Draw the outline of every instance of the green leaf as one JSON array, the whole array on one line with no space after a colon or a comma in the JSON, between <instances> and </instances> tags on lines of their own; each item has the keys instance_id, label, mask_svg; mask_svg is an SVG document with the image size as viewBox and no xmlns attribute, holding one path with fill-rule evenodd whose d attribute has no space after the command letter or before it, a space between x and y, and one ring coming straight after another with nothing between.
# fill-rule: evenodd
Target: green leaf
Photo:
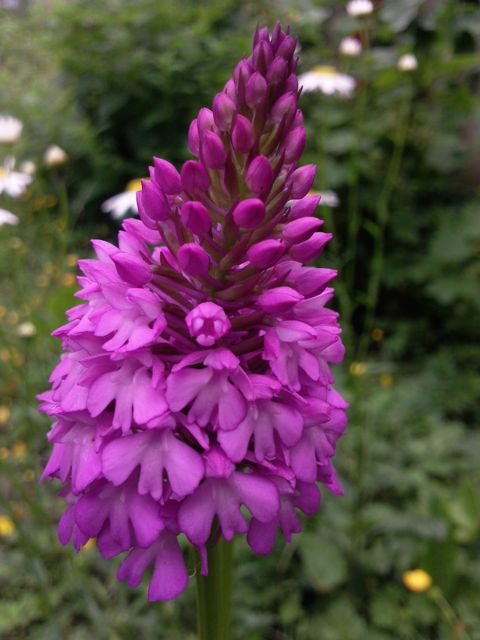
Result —
<instances>
[{"instance_id":1,"label":"green leaf","mask_svg":"<svg viewBox=\"0 0 480 640\"><path fill-rule=\"evenodd\" d=\"M316 589L320 591L329 591L334 589L343 583L347 577L347 565L346 560L339 547L332 543L327 541L312 533L304 533L300 540L299 549L303 564L303 567L307 578Z\"/></svg>"}]
</instances>

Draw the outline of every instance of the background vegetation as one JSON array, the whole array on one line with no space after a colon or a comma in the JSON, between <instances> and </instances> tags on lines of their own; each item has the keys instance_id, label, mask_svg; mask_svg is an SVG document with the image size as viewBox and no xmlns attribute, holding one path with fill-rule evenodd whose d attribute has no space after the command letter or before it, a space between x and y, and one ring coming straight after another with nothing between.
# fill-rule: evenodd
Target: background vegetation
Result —
<instances>
[{"instance_id":1,"label":"background vegetation","mask_svg":"<svg viewBox=\"0 0 480 640\"><path fill-rule=\"evenodd\" d=\"M49 335L73 301L76 259L90 254L88 237L113 237L118 225L100 211L101 202L144 173L153 153L180 163L186 156L187 121L223 86L240 54L247 51L255 22L289 24L301 43L300 72L317 65L332 65L358 79L352 98L311 93L302 98L308 136L307 159L319 165L316 189L333 189L339 196L339 207L318 209L336 238L322 262L340 268L337 297L348 347L347 362L337 370L338 381L351 403L349 432L339 446L337 461L347 496L331 499L325 492L322 510L289 547L279 543L272 557L258 559L238 543L233 632L235 640L443 640L480 638L480 547L479 391L480 122L480 9L476 1L456 0L377 0L373 14L363 17L348 16L343 2L314 0L223 0L170 2L155 0L76 0L27 3L0 1L0 113L10 113L24 121L23 135L13 148L0 144L0 166L7 154L37 163L37 173L27 192L18 200L0 193L0 206L18 214L18 226L0 226L0 634L4 639L68 640L194 639L194 596L192 587L175 603L148 605L143 587L134 592L115 581L115 561L103 561L94 547L75 553L59 545L54 528L62 507L53 484L37 484L48 450L45 437L49 422L37 413L35 395L44 389L60 347ZM68 162L52 168L41 162L45 148L55 142L68 152ZM418 592L403 574L419 567L433 579L430 587ZM363 43L362 54L350 58L339 54L341 38L353 35ZM419 68L406 72L396 66L404 53L415 53Z\"/></svg>"}]
</instances>

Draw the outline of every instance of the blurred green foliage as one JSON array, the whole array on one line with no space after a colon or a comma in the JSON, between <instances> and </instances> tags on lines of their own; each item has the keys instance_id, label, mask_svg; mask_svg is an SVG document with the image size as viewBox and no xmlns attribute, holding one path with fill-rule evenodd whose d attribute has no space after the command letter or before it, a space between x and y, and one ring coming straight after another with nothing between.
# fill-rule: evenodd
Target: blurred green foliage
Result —
<instances>
[{"instance_id":1,"label":"blurred green foliage","mask_svg":"<svg viewBox=\"0 0 480 640\"><path fill-rule=\"evenodd\" d=\"M37 413L34 395L44 389L59 347L48 333L64 321L64 310L73 304L75 258L89 254L88 237L110 237L116 229L99 211L99 203L145 172L153 153L179 163L187 156L186 133L189 119L222 87L238 58L247 50L255 23L288 22L301 43L300 73L316 65L332 65L358 79L352 99L311 93L302 98L308 137L306 160L318 163L317 188L337 191L340 206L319 209L336 238L323 261L340 269L337 292L348 348L348 360L338 372L338 381L351 403L349 432L339 446L338 465L346 497L324 495L322 511L288 547L279 542L273 555L257 559L238 541L233 630L234 640L443 640L480 638L479 559L480 508L479 435L480 342L479 334L480 14L478 3L456 0L378 0L373 14L359 19L346 14L343 2L314 0L242 2L238 0L184 1L179 5L156 0L55 1L0 8L0 113L10 113L24 120L24 134L13 150L18 159L34 159L38 173L27 194L17 201L0 194L0 205L21 217L18 227L0 227L0 637L13 640L165 638L169 640L194 638L194 596L192 587L175 603L148 605L144 585L135 592L115 581L115 561L104 562L93 548L75 554L57 543L54 526L62 509L53 485L36 484L48 451L45 436L49 422ZM431 574L433 586L422 594L409 591L401 581L405 571L419 567ZM51 170L41 164L43 150L55 142L69 154L69 164ZM340 56L338 46L347 34L362 40L363 52L357 57ZM418 69L404 73L396 66L400 55L412 52L418 57ZM36 335L20 336L23 322L32 322Z\"/></svg>"}]
</instances>

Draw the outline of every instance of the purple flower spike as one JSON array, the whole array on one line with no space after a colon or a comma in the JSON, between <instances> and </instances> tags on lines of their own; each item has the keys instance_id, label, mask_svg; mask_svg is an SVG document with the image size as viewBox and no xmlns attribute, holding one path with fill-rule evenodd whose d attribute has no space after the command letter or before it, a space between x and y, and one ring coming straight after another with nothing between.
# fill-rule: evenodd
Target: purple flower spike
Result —
<instances>
[{"instance_id":1,"label":"purple flower spike","mask_svg":"<svg viewBox=\"0 0 480 640\"><path fill-rule=\"evenodd\" d=\"M80 304L67 312L68 322L54 332L62 341L64 352L50 378L51 389L40 395L40 410L53 418L48 438L54 448L41 478L59 478L66 507L57 529L60 542L78 550L92 537L105 559L124 554L116 577L135 588L150 573L149 600L170 600L184 591L189 578L178 536L185 536L202 556L202 574L208 573L207 541L243 535L256 554L270 553L279 534L288 541L302 529L298 514L313 515L320 506L319 484L335 494L343 493L332 463L337 441L345 431L347 404L334 389L330 366L341 361L344 353L337 313L328 308L336 271L305 264L319 255L332 235L318 231L323 222L314 215L320 197L308 194L315 177L315 165L297 166L306 140L302 114L299 110L294 38L277 25L271 34L266 28L256 29L252 55L238 64L232 78L190 125L187 144L195 159L187 160L179 172L169 161L157 158L137 197L140 219L125 220L116 245L97 240L92 243L96 256L79 262Z\"/></svg>"}]
</instances>

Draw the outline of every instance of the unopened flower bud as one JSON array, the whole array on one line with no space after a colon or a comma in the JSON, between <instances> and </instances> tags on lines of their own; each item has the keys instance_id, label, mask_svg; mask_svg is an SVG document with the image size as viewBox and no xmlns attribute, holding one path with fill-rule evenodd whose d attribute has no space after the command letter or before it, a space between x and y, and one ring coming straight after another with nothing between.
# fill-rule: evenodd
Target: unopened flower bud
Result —
<instances>
[{"instance_id":1,"label":"unopened flower bud","mask_svg":"<svg viewBox=\"0 0 480 640\"><path fill-rule=\"evenodd\" d=\"M248 187L254 194L265 195L270 191L273 181L273 171L267 156L259 155L253 159L248 168L245 180Z\"/></svg>"},{"instance_id":2,"label":"unopened flower bud","mask_svg":"<svg viewBox=\"0 0 480 640\"><path fill-rule=\"evenodd\" d=\"M247 257L251 264L259 268L266 268L271 266L277 262L281 258L285 251L285 247L280 241L273 239L269 239L256 243L250 247L247 253Z\"/></svg>"},{"instance_id":3,"label":"unopened flower bud","mask_svg":"<svg viewBox=\"0 0 480 640\"><path fill-rule=\"evenodd\" d=\"M270 120L276 123L279 123L285 118L289 119L293 116L297 109L297 96L293 93L286 93L277 100L272 107L270 114Z\"/></svg>"},{"instance_id":4,"label":"unopened flower bud","mask_svg":"<svg viewBox=\"0 0 480 640\"><path fill-rule=\"evenodd\" d=\"M198 343L203 346L211 346L216 342L230 330L231 324L222 307L212 302L204 302L197 306L188 313L185 319L190 335L195 338Z\"/></svg>"},{"instance_id":5,"label":"unopened flower bud","mask_svg":"<svg viewBox=\"0 0 480 640\"><path fill-rule=\"evenodd\" d=\"M258 26L254 36L253 46L255 47L258 43L264 41L269 42L270 38L269 33L269 31L267 27L258 28Z\"/></svg>"},{"instance_id":6,"label":"unopened flower bud","mask_svg":"<svg viewBox=\"0 0 480 640\"><path fill-rule=\"evenodd\" d=\"M152 182L145 180L141 180L142 191L140 197L141 203L141 207L146 215L153 221L164 221L169 217L170 209L168 202L163 192L155 186Z\"/></svg>"},{"instance_id":7,"label":"unopened flower bud","mask_svg":"<svg viewBox=\"0 0 480 640\"><path fill-rule=\"evenodd\" d=\"M288 70L288 65L285 59L281 57L276 57L270 67L268 71L267 78L272 85L278 86L285 82L287 76Z\"/></svg>"},{"instance_id":8,"label":"unopened flower bud","mask_svg":"<svg viewBox=\"0 0 480 640\"><path fill-rule=\"evenodd\" d=\"M202 137L202 158L206 166L213 169L222 169L225 164L227 156L222 140L217 134L211 131L206 131Z\"/></svg>"},{"instance_id":9,"label":"unopened flower bud","mask_svg":"<svg viewBox=\"0 0 480 640\"><path fill-rule=\"evenodd\" d=\"M233 210L233 219L238 226L248 228L253 228L259 224L264 219L266 211L264 202L262 200L255 198L249 198L238 203Z\"/></svg>"},{"instance_id":10,"label":"unopened flower bud","mask_svg":"<svg viewBox=\"0 0 480 640\"><path fill-rule=\"evenodd\" d=\"M210 185L210 179L208 174L204 167L200 162L189 160L184 163L181 172L181 179L183 187L188 193L197 193L206 191Z\"/></svg>"},{"instance_id":11,"label":"unopened flower bud","mask_svg":"<svg viewBox=\"0 0 480 640\"><path fill-rule=\"evenodd\" d=\"M249 120L245 117L237 113L232 133L232 143L235 150L241 153L248 153L254 143L252 126Z\"/></svg>"},{"instance_id":12,"label":"unopened flower bud","mask_svg":"<svg viewBox=\"0 0 480 640\"><path fill-rule=\"evenodd\" d=\"M181 190L181 186L180 175L174 165L167 161L156 157L154 157L154 178L163 191L168 194L178 194Z\"/></svg>"},{"instance_id":13,"label":"unopened flower bud","mask_svg":"<svg viewBox=\"0 0 480 640\"><path fill-rule=\"evenodd\" d=\"M230 98L235 101L237 96L236 95L236 89L234 80L231 77L224 86L223 90L226 94Z\"/></svg>"},{"instance_id":14,"label":"unopened flower bud","mask_svg":"<svg viewBox=\"0 0 480 640\"><path fill-rule=\"evenodd\" d=\"M333 269L309 267L304 267L304 268L300 276L295 279L295 288L306 297L309 297L317 294L323 290L327 284L337 276L337 271Z\"/></svg>"},{"instance_id":15,"label":"unopened flower bud","mask_svg":"<svg viewBox=\"0 0 480 640\"><path fill-rule=\"evenodd\" d=\"M287 224L283 230L282 237L290 244L302 242L308 239L316 229L323 225L323 221L318 218L311 216L307 217L299 218Z\"/></svg>"},{"instance_id":16,"label":"unopened flower bud","mask_svg":"<svg viewBox=\"0 0 480 640\"><path fill-rule=\"evenodd\" d=\"M212 107L214 120L216 125L221 131L227 131L230 127L236 110L236 106L233 100L224 91L215 96Z\"/></svg>"},{"instance_id":17,"label":"unopened flower bud","mask_svg":"<svg viewBox=\"0 0 480 640\"><path fill-rule=\"evenodd\" d=\"M44 161L45 165L49 167L53 167L62 165L66 163L68 159L66 152L62 148L57 145L51 145L46 149L44 156Z\"/></svg>"},{"instance_id":18,"label":"unopened flower bud","mask_svg":"<svg viewBox=\"0 0 480 640\"><path fill-rule=\"evenodd\" d=\"M250 63L246 60L241 60L237 65L235 69L233 77L238 91L241 86L245 87L250 76L252 71Z\"/></svg>"},{"instance_id":19,"label":"unopened flower bud","mask_svg":"<svg viewBox=\"0 0 480 640\"><path fill-rule=\"evenodd\" d=\"M214 125L214 121L213 112L209 109L204 107L200 109L197 118L197 122L199 133L201 134L207 131L211 131Z\"/></svg>"},{"instance_id":20,"label":"unopened flower bud","mask_svg":"<svg viewBox=\"0 0 480 640\"><path fill-rule=\"evenodd\" d=\"M297 43L295 39L291 36L287 35L284 39L280 45L277 50L276 55L289 60L293 55L295 51Z\"/></svg>"},{"instance_id":21,"label":"unopened flower bud","mask_svg":"<svg viewBox=\"0 0 480 640\"><path fill-rule=\"evenodd\" d=\"M297 109L292 124L292 128L295 128L299 126L304 126L304 119L303 114L300 109Z\"/></svg>"},{"instance_id":22,"label":"unopened flower bud","mask_svg":"<svg viewBox=\"0 0 480 640\"><path fill-rule=\"evenodd\" d=\"M293 288L285 286L280 286L265 291L258 297L257 304L263 310L269 313L283 313L289 310L297 303L303 299L303 295L298 292Z\"/></svg>"},{"instance_id":23,"label":"unopened flower bud","mask_svg":"<svg viewBox=\"0 0 480 640\"><path fill-rule=\"evenodd\" d=\"M268 69L270 65L273 60L273 53L272 48L269 42L262 40L255 47L252 56L252 62L254 69L262 74L266 74Z\"/></svg>"},{"instance_id":24,"label":"unopened flower bud","mask_svg":"<svg viewBox=\"0 0 480 640\"><path fill-rule=\"evenodd\" d=\"M142 286L151 280L152 276L151 267L141 259L131 254L124 252L119 252L111 256L120 277L135 286Z\"/></svg>"},{"instance_id":25,"label":"unopened flower bud","mask_svg":"<svg viewBox=\"0 0 480 640\"><path fill-rule=\"evenodd\" d=\"M208 253L200 246L194 243L186 243L180 247L177 253L177 257L180 267L188 274L194 276L199 276L204 275L208 272L210 260Z\"/></svg>"},{"instance_id":26,"label":"unopened flower bud","mask_svg":"<svg viewBox=\"0 0 480 640\"><path fill-rule=\"evenodd\" d=\"M180 215L183 223L188 230L198 235L202 235L207 232L208 232L211 226L211 220L207 209L201 202L195 201L187 201L181 206Z\"/></svg>"},{"instance_id":27,"label":"unopened flower bud","mask_svg":"<svg viewBox=\"0 0 480 640\"><path fill-rule=\"evenodd\" d=\"M290 256L295 260L302 262L307 262L313 260L320 254L324 247L332 237L331 233L315 232L308 240L292 246L289 251Z\"/></svg>"},{"instance_id":28,"label":"unopened flower bud","mask_svg":"<svg viewBox=\"0 0 480 640\"><path fill-rule=\"evenodd\" d=\"M199 135L197 119L193 119L189 127L188 136L188 146L190 150L193 155L198 156L199 154Z\"/></svg>"},{"instance_id":29,"label":"unopened flower bud","mask_svg":"<svg viewBox=\"0 0 480 640\"><path fill-rule=\"evenodd\" d=\"M310 190L314 180L316 171L316 166L313 164L309 164L298 168L292 173L290 177L291 197L295 199L303 198L308 192Z\"/></svg>"},{"instance_id":30,"label":"unopened flower bud","mask_svg":"<svg viewBox=\"0 0 480 640\"><path fill-rule=\"evenodd\" d=\"M288 77L286 81L285 86L286 91L293 92L295 95L298 91L298 85L299 87L298 79L295 73L291 73Z\"/></svg>"},{"instance_id":31,"label":"unopened flower bud","mask_svg":"<svg viewBox=\"0 0 480 640\"><path fill-rule=\"evenodd\" d=\"M287 135L285 139L284 145L285 161L288 163L295 163L300 157L304 149L306 140L305 129L302 125L291 130Z\"/></svg>"},{"instance_id":32,"label":"unopened flower bud","mask_svg":"<svg viewBox=\"0 0 480 640\"><path fill-rule=\"evenodd\" d=\"M267 94L267 83L264 77L256 71L248 80L245 91L245 98L247 103L250 108L254 109L264 101Z\"/></svg>"},{"instance_id":33,"label":"unopened flower bud","mask_svg":"<svg viewBox=\"0 0 480 640\"><path fill-rule=\"evenodd\" d=\"M418 67L418 63L417 59L415 55L411 53L408 53L401 56L398 61L397 64L398 69L403 72L408 72L415 71Z\"/></svg>"},{"instance_id":34,"label":"unopened flower bud","mask_svg":"<svg viewBox=\"0 0 480 640\"><path fill-rule=\"evenodd\" d=\"M289 219L292 220L303 217L310 216L314 214L317 208L320 201L321 197L320 195L307 195L293 204L290 209L289 215Z\"/></svg>"}]
</instances>

